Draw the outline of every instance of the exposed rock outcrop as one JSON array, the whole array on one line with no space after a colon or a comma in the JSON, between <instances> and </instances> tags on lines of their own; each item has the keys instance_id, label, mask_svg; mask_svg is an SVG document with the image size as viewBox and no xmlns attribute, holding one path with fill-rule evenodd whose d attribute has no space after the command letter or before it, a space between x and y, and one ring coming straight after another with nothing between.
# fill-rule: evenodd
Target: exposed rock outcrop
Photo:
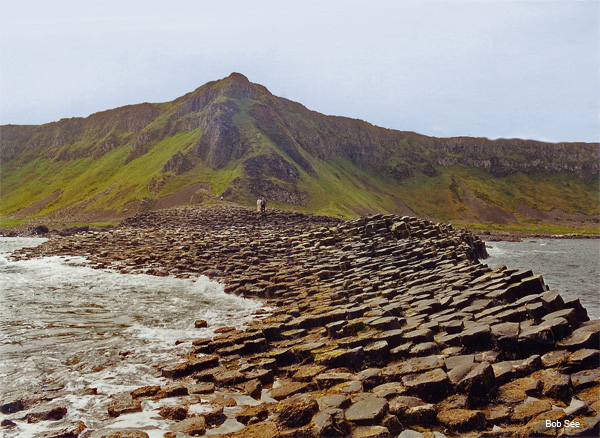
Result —
<instances>
[{"instance_id":1,"label":"exposed rock outcrop","mask_svg":"<svg viewBox=\"0 0 600 438\"><path fill-rule=\"evenodd\" d=\"M162 374L175 382L159 387L143 387L115 398L114 409L139 409L140 401L170 397L180 401L157 413L164 418L179 418L172 431L202 434L211 427L215 433L228 415L245 426L231 436L419 436L433 431L439 436L530 436L538 434L598 434L600 378L598 373L600 321L590 321L578 301L564 301L556 291L548 291L542 277L502 266L494 270L479 261L486 256L484 243L467 232L416 218L381 215L346 221L273 211L261 214L251 210L224 206L207 209L186 208L152 212L127 219L118 229L49 240L38 249L22 249L18 257L31 257L37 253L84 255L94 267L118 269L122 272L189 277L204 274L224 282L228 293L263 299L273 310L244 329L225 328L213 337L195 340L184 360L160 366ZM193 394L201 394L207 412L191 418L185 408ZM236 404L229 394L253 396L252 404L238 410L223 409Z\"/></svg>"}]
</instances>

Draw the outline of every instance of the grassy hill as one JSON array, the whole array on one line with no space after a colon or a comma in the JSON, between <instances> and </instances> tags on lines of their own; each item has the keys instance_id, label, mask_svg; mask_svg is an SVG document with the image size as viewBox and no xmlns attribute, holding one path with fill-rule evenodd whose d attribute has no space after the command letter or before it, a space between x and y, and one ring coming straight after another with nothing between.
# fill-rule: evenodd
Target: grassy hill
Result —
<instances>
[{"instance_id":1,"label":"grassy hill","mask_svg":"<svg viewBox=\"0 0 600 438\"><path fill-rule=\"evenodd\" d=\"M548 231L597 230L600 213L599 145L582 143L553 144L524 140L491 140L474 138L441 139L377 127L361 120L321 115L291 101L272 95L265 87L249 82L244 76L235 73L226 78L209 83L173 102L134 105L39 126L2 126L0 134L1 183L0 224L8 225L33 220L65 223L114 222L141 211L177 205L215 202L216 195L243 205L254 205L257 196L267 196L270 206L319 214L349 216L378 212L403 213L462 224Z\"/></svg>"}]
</instances>

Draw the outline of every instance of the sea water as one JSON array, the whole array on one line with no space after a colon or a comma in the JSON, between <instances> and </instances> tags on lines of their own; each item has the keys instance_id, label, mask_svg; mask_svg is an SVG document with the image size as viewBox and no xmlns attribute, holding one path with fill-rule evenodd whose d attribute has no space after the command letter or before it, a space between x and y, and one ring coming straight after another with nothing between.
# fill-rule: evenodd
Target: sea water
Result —
<instances>
[{"instance_id":1,"label":"sea water","mask_svg":"<svg viewBox=\"0 0 600 438\"><path fill-rule=\"evenodd\" d=\"M67 406L67 420L84 422L88 428L135 427L147 431L151 437L163 437L164 422L147 412L124 415L115 419L108 418L106 411L110 396L146 385L166 384L155 364L175 360L189 350L191 340L213 335L215 329L226 325L243 326L263 304L259 302L225 294L223 285L204 278L183 279L114 273L85 267L86 259L49 257L20 261L11 260L8 253L25 246L38 246L44 239L32 238L0 238L0 399L9 399L13 396L56 397L52 403ZM511 268L532 269L535 274L542 274L548 286L559 290L564 298L578 297L593 320L600 317L599 293L600 277L600 240L559 240L537 239L520 242L488 242L489 258L483 262L493 267L504 264ZM28 423L17 420L18 428L4 431L6 437L32 437L53 427L53 422ZM208 328L196 329L193 324L199 319L207 320ZM0 415L0 419L15 418L20 415Z\"/></svg>"},{"instance_id":2,"label":"sea water","mask_svg":"<svg viewBox=\"0 0 600 438\"><path fill-rule=\"evenodd\" d=\"M600 319L600 239L526 239L520 242L487 242L487 250L490 257L482 261L492 267L501 265L522 270L532 270L535 275L542 275L547 286L551 289L557 289L564 299L579 298L583 306L587 309L590 319Z\"/></svg>"},{"instance_id":3,"label":"sea water","mask_svg":"<svg viewBox=\"0 0 600 438\"><path fill-rule=\"evenodd\" d=\"M44 239L32 238L0 238L0 399L27 396L38 397L44 395L56 398L51 403L68 407L67 420L83 421L88 428L137 427L161 438L164 432L155 428L160 422L146 414L132 414L113 419L107 418L106 409L110 396L146 385L166 384L155 364L175 360L189 350L192 340L212 336L215 329L224 326L240 327L254 318L253 314L264 306L261 302L225 294L223 285L202 276L195 279L185 279L125 274L94 269L85 266L86 260L78 257L48 257L19 261L10 260L9 253L17 248L39 245ZM15 420L19 415L4 416L0 413L0 419L9 418L18 423L18 428L4 432L6 436L32 437L52 426L53 422L45 421L33 424ZM195 329L195 320L206 320L209 328Z\"/></svg>"}]
</instances>

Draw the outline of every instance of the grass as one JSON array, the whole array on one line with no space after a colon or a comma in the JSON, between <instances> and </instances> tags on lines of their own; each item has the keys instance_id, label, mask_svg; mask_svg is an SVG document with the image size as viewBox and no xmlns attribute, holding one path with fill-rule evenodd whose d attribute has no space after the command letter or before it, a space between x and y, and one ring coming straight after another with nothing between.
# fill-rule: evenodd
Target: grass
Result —
<instances>
[{"instance_id":1,"label":"grass","mask_svg":"<svg viewBox=\"0 0 600 438\"><path fill-rule=\"evenodd\" d=\"M528 208L548 213L554 209L591 216L600 214L600 194L598 181L585 182L571 174L561 173L526 175L518 173L503 177L495 177L482 171L459 165L448 168L436 167L436 176L427 176L417 170L438 151L432 149L432 140L406 135L394 145L387 144L381 147L389 152L395 147L395 151L386 164L389 168L399 165L407 166L411 155L415 161L409 170L415 174L399 183L384 168L377 172L359 166L344 158L322 159L299 147L299 153L315 170L319 177L312 176L295 163L301 179L295 184L277 180L268 175L264 177L283 189L308 194L308 205L296 206L270 201L270 206L324 215L350 217L376 212L400 213L402 203L418 215L483 229L513 230L560 233L581 232L568 225L538 223L525 214ZM250 194L242 165L244 160L260 154L278 153L291 163L292 159L262 131L249 110L257 101L268 105L273 98L263 94L259 100L243 99L234 100L240 111L232 118L241 135L243 151L221 169L211 169L201 163L182 175L160 172L165 163L177 152L189 153L203 134L199 128L169 136L171 124L187 118L201 119L211 108L175 117L182 99L154 106L160 111L154 120L142 130L160 134L144 154L125 164L138 133L122 131L120 119L111 120L108 113L103 125L93 125L57 151L79 153L80 158L60 161L54 159L56 151L48 148L32 149L19 158L2 164L2 196L0 206L1 224L22 224L26 220L8 217L60 190L60 195L32 217L39 217L63 208L80 204L86 208L122 211L128 204L147 198L151 200L174 193L194 183L206 183L212 195L223 193L237 178L240 182L238 200L251 207L254 203L254 195ZM299 127L293 136L311 147L310 138L315 131L331 129L328 121L290 103L282 105L288 108L272 126L279 131L287 129L284 125L292 123ZM506 225L489 224L478 219L478 210L487 206L494 206L512 214L517 223ZM120 146L97 157L85 156L85 152L97 152L109 140ZM224 86L217 81L194 92ZM218 104L226 100L226 96L218 96L213 103ZM365 133L379 128L363 125ZM587 228L588 232L599 233L596 228ZM332 133L340 139L345 133Z\"/></svg>"},{"instance_id":2,"label":"grass","mask_svg":"<svg viewBox=\"0 0 600 438\"><path fill-rule=\"evenodd\" d=\"M528 224L524 223L511 225L505 225L489 223L485 224L471 223L463 223L457 222L455 225L472 229L487 231L518 231L532 233L565 234L581 234L600 235L600 228L582 227L582 228L543 224Z\"/></svg>"}]
</instances>

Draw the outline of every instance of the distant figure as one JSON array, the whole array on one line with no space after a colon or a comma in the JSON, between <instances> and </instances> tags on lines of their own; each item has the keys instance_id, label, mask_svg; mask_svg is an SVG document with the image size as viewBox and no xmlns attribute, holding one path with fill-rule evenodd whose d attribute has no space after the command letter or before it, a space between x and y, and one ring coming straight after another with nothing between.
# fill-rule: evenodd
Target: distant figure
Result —
<instances>
[{"instance_id":1,"label":"distant figure","mask_svg":"<svg viewBox=\"0 0 600 438\"><path fill-rule=\"evenodd\" d=\"M267 202L265 198L263 197L260 199L261 203L261 211L263 214L266 210L266 206Z\"/></svg>"},{"instance_id":2,"label":"distant figure","mask_svg":"<svg viewBox=\"0 0 600 438\"><path fill-rule=\"evenodd\" d=\"M262 210L262 200L263 199L259 198L257 200L257 212L261 212Z\"/></svg>"}]
</instances>

